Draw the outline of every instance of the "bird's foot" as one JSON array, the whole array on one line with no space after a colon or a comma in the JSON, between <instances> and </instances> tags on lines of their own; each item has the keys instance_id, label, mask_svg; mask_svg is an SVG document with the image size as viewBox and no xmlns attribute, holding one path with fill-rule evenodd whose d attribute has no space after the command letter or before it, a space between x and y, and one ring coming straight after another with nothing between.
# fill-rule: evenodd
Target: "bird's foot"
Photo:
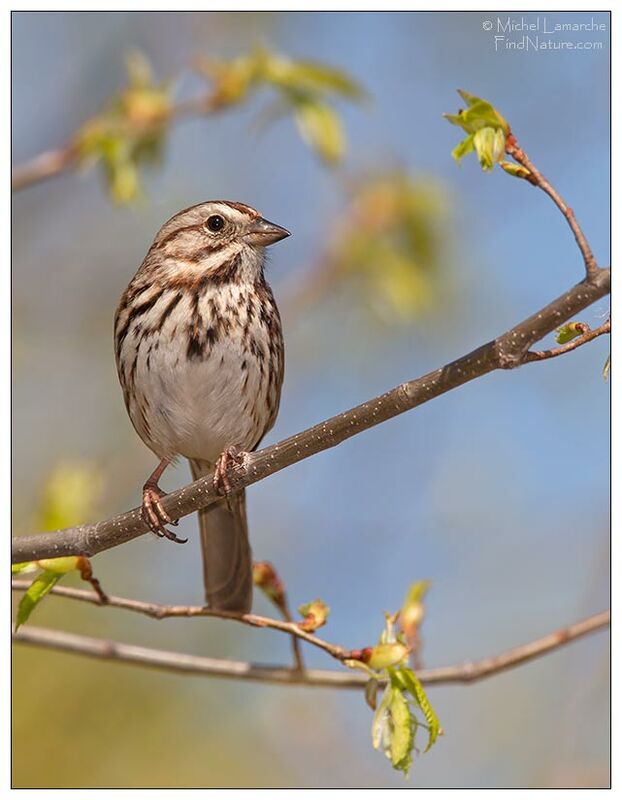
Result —
<instances>
[{"instance_id":1,"label":"bird's foot","mask_svg":"<svg viewBox=\"0 0 622 800\"><path fill-rule=\"evenodd\" d=\"M222 452L215 464L213 483L215 490L218 494L229 498L232 492L229 476L230 468L242 465L247 454L235 446L230 446Z\"/></svg>"},{"instance_id":2,"label":"bird's foot","mask_svg":"<svg viewBox=\"0 0 622 800\"><path fill-rule=\"evenodd\" d=\"M143 487L143 498L141 511L143 519L153 533L161 538L165 538L176 543L182 544L188 541L186 538L179 538L176 534L165 527L168 524L176 526L179 520L173 520L164 509L161 500L165 495L156 482L148 480Z\"/></svg>"}]
</instances>

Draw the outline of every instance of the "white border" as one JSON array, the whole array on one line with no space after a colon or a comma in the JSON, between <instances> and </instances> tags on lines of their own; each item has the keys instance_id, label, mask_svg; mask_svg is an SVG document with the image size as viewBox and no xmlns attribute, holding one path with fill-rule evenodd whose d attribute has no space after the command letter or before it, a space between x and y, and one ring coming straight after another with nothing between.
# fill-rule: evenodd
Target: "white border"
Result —
<instances>
[{"instance_id":1,"label":"white border","mask_svg":"<svg viewBox=\"0 0 622 800\"><path fill-rule=\"evenodd\" d=\"M511 11L612 11L611 49L613 56L612 85L618 89L612 95L613 144L620 142L620 92L618 47L622 45L621 29L622 8L612 8L612 4L595 3L593 9L588 2L548 0L537 3L532 0L511 3L482 1L476 4L459 1L427 3L399 2L337 2L326 0L296 3L277 0L271 2L222 0L210 8L196 0L185 0L177 10L215 11L219 10L325 11L490 11L504 13ZM10 168L9 163L10 127L6 122L0 128L3 145L2 184L1 244L3 257L0 262L0 295L4 304L4 312L0 317L0 350L5 376L10 376ZM0 728L0 798L14 794L25 800L41 796L40 790L10 790L10 719L7 712L10 684L8 653L1 652L0 657L0 685L3 689L0 706L3 710ZM10 457L8 445L10 432L10 380L4 380L0 393L0 440L3 444L0 462L0 486L4 523L8 528L10 500ZM178 795L181 790L45 790L45 798L66 800L71 797L103 800L139 794L155 798ZM5 71L0 86L0 101L4 120L10 105L10 17L7 9L0 15L0 52L4 53ZM620 504L614 491L612 561L614 566L613 587L614 632L620 593L616 588L619 571L619 548L617 538L621 530ZM66 0L57 5L47 2L12 2L12 11L56 11L84 11L86 4ZM111 7L91 7L92 11L170 11L170 3L152 2L113 3ZM613 484L619 496L622 479L620 467L619 424L615 418L612 425L613 457ZM612 154L613 186L612 219L621 220L618 198L620 156L615 147ZM613 754L619 749L620 709L619 694L614 680L612 702L613 724ZM0 611L3 621L10 618L10 591L2 591L0 595ZM212 790L190 790L194 796L208 794L213 799L243 790ZM613 676L622 674L619 646L613 638ZM612 367L613 409L620 406L619 380ZM512 797L527 795L532 800L543 794L543 790L512 791ZM309 797L314 790L285 790L288 797ZM359 794L362 790L323 790L322 797L328 798L337 793ZM274 798L275 790L245 790L257 797ZM413 791L413 785L403 790L364 790L366 796L378 796L386 791L396 792ZM615 769L615 758L612 766L614 793L620 770ZM617 224L613 226L613 253L616 249ZM597 790L581 791L581 796L596 794ZM431 790L415 789L419 797ZM3 550L10 562L8 543ZM612 349L617 349L615 334L612 338ZM444 790L434 790L435 799Z\"/></svg>"}]
</instances>

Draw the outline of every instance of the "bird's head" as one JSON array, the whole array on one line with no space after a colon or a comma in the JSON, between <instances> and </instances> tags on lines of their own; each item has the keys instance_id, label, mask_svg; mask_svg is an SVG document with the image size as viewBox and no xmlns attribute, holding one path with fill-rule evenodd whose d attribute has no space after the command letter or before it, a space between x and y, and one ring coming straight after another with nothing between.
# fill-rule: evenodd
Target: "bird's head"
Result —
<instances>
[{"instance_id":1,"label":"bird's head","mask_svg":"<svg viewBox=\"0 0 622 800\"><path fill-rule=\"evenodd\" d=\"M256 210L242 203L219 200L204 202L180 211L165 223L158 232L146 260L149 267L157 267L159 271L165 270L169 276L187 274L189 278L198 274L225 275L250 278L263 268L265 247L275 243L290 235L286 229L267 220Z\"/></svg>"}]
</instances>

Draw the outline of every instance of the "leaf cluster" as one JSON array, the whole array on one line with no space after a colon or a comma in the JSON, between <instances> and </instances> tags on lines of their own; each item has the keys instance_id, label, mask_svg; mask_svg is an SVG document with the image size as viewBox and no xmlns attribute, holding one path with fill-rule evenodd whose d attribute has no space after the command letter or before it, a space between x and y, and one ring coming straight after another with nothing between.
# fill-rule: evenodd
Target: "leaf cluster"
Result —
<instances>
[{"instance_id":1,"label":"leaf cluster","mask_svg":"<svg viewBox=\"0 0 622 800\"><path fill-rule=\"evenodd\" d=\"M525 167L505 160L507 139L511 132L509 124L496 108L487 101L463 90L457 91L466 104L466 109L460 109L457 114L443 114L450 123L463 129L468 135L454 149L451 155L459 164L466 155L475 152L483 171L492 171L496 163L511 176L529 180L531 174Z\"/></svg>"},{"instance_id":2,"label":"leaf cluster","mask_svg":"<svg viewBox=\"0 0 622 800\"><path fill-rule=\"evenodd\" d=\"M423 753L428 752L442 731L437 715L429 701L422 685L407 662L410 650L405 638L401 617L422 602L429 585L429 581L420 581L410 586L401 610L397 614L385 614L385 625L377 645L356 654L358 658L350 664L365 669L370 677L365 689L365 697L368 704L375 711L372 723L372 742L375 749L381 750L390 761L394 769L401 771L407 776L412 765L414 752L421 752L417 746L417 734L420 729L427 731L427 740ZM386 684L379 703L376 696L381 684ZM419 620L423 617L422 609L419 614Z\"/></svg>"},{"instance_id":3,"label":"leaf cluster","mask_svg":"<svg viewBox=\"0 0 622 800\"><path fill-rule=\"evenodd\" d=\"M128 86L112 99L104 111L87 122L76 135L74 144L80 163L84 165L100 164L112 199L119 204L131 202L138 196L140 188L140 169L144 166L158 163L162 157L168 125L172 111L172 82L168 81L158 84L155 80L149 63L142 54L134 53L127 57Z\"/></svg>"},{"instance_id":4,"label":"leaf cluster","mask_svg":"<svg viewBox=\"0 0 622 800\"><path fill-rule=\"evenodd\" d=\"M242 102L252 94L263 88L268 88L276 92L276 99L265 111L263 120L272 120L291 113L302 138L317 155L328 164L335 164L343 157L346 145L345 137L339 116L331 104L334 99L341 98L358 101L365 97L362 88L341 70L318 62L303 60L293 60L263 48L259 48L230 61L203 58L199 62L200 70L210 78L214 86L214 101L221 106L228 106Z\"/></svg>"},{"instance_id":5,"label":"leaf cluster","mask_svg":"<svg viewBox=\"0 0 622 800\"><path fill-rule=\"evenodd\" d=\"M379 319L404 324L431 309L437 296L446 240L446 230L449 213L445 194L438 181L395 171L371 175L353 182L349 189L346 210L336 222L326 258L326 272L338 281L347 281L348 291L357 291Z\"/></svg>"},{"instance_id":6,"label":"leaf cluster","mask_svg":"<svg viewBox=\"0 0 622 800\"><path fill-rule=\"evenodd\" d=\"M194 114L203 116L241 104L262 88L269 88L277 95L276 102L267 110L265 119L270 120L291 113L303 140L326 164L334 165L344 156L346 142L340 118L332 103L337 97L356 101L363 97L363 90L341 70L316 62L291 60L265 49L258 49L228 61L205 58L197 59L197 71L210 82L210 93L204 97L176 104L174 96L175 86L172 80L158 82L146 57L136 51L127 57L127 85L113 97L102 111L84 124L75 136L71 146L80 164L86 167L99 164L112 199L121 205L137 200L141 192L141 173L143 168L161 162L172 122L176 117Z\"/></svg>"}]
</instances>

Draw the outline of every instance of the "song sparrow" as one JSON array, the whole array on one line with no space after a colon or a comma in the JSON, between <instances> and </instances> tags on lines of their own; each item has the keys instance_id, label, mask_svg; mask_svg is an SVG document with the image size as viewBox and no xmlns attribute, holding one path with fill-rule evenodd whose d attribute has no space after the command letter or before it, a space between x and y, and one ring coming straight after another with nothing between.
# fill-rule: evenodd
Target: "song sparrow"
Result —
<instances>
[{"instance_id":1,"label":"song sparrow","mask_svg":"<svg viewBox=\"0 0 622 800\"><path fill-rule=\"evenodd\" d=\"M174 523L163 509L158 481L166 467L178 456L188 457L195 480L215 468L219 490L227 489L226 471L238 450L252 451L274 424L279 405L284 365L284 349L280 318L271 290L264 278L265 247L290 235L287 230L266 220L253 208L237 202L210 201L182 210L163 225L119 303L114 322L116 364L129 416L142 441L161 459L159 465L143 486L143 516L155 534L183 542L164 526ZM241 490L199 512L205 587L208 604L215 609L249 612L252 598L252 569L246 517L245 494Z\"/></svg>"}]
</instances>

